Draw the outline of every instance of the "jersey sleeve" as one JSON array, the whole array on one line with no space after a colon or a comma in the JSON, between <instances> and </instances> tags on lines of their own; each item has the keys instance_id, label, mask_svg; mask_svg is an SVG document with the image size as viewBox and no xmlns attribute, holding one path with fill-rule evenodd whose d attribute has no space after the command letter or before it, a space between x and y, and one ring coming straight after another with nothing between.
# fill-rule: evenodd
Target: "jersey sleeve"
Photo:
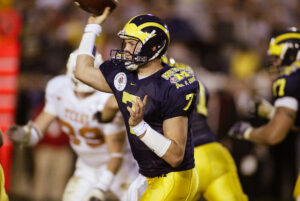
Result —
<instances>
[{"instance_id":1,"label":"jersey sleeve","mask_svg":"<svg viewBox=\"0 0 300 201\"><path fill-rule=\"evenodd\" d=\"M177 89L174 85L170 88L169 92L166 97L164 102L162 112L164 120L165 119L172 118L178 116L188 116L189 113L194 109L196 102L198 94L198 88L199 86L197 82L195 82L194 86L195 87L186 89L185 87Z\"/></svg>"},{"instance_id":2,"label":"jersey sleeve","mask_svg":"<svg viewBox=\"0 0 300 201\"><path fill-rule=\"evenodd\" d=\"M111 62L109 61L105 61L105 62L101 64L99 68L102 73L104 76L105 78L109 73L109 67Z\"/></svg>"},{"instance_id":3,"label":"jersey sleeve","mask_svg":"<svg viewBox=\"0 0 300 201\"><path fill-rule=\"evenodd\" d=\"M55 108L56 102L56 96L57 86L54 78L47 83L45 94L45 104L44 111L51 114L56 115L57 115L57 113Z\"/></svg>"},{"instance_id":4,"label":"jersey sleeve","mask_svg":"<svg viewBox=\"0 0 300 201\"><path fill-rule=\"evenodd\" d=\"M292 75L280 77L273 82L273 92L274 106L277 107L286 107L291 109L295 111L298 111L298 107L299 103L298 102L300 86L299 85L299 76L294 76L292 73Z\"/></svg>"},{"instance_id":5,"label":"jersey sleeve","mask_svg":"<svg viewBox=\"0 0 300 201\"><path fill-rule=\"evenodd\" d=\"M114 77L117 71L118 73L119 69L117 65L111 60L108 60L101 64L99 68L107 82L110 86L113 90L114 89L113 85L114 81Z\"/></svg>"}]
</instances>

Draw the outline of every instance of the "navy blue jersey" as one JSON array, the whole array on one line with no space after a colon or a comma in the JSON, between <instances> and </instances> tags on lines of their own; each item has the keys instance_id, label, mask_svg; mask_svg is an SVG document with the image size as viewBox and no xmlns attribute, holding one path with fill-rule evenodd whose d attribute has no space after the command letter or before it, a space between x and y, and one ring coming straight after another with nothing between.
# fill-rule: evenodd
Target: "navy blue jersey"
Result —
<instances>
[{"instance_id":1,"label":"navy blue jersey","mask_svg":"<svg viewBox=\"0 0 300 201\"><path fill-rule=\"evenodd\" d=\"M211 130L207 122L207 108L209 97L209 93L207 89L204 85L204 84L199 81L199 94L196 107L195 108L192 114L192 128L194 144L195 147L208 143L217 141L217 139L215 135Z\"/></svg>"},{"instance_id":2,"label":"navy blue jersey","mask_svg":"<svg viewBox=\"0 0 300 201\"><path fill-rule=\"evenodd\" d=\"M286 97L292 97L296 99L298 103L298 107L299 109L300 98L300 62L296 62L291 65L292 66L285 67L284 71L273 81L273 87L272 89L273 93L273 97L274 103L277 99L281 98ZM298 108L296 119L295 121L295 125L300 126L300 119L299 110Z\"/></svg>"},{"instance_id":3,"label":"navy blue jersey","mask_svg":"<svg viewBox=\"0 0 300 201\"><path fill-rule=\"evenodd\" d=\"M160 176L169 172L186 170L194 167L194 159L193 146L190 117L195 106L199 87L196 77L190 72L163 64L163 68L151 76L142 79L138 79L137 71L132 71L126 70L123 64L110 61L106 61L99 67L115 96L126 125L128 137L133 155L137 161L140 169L140 173L147 177L151 177ZM130 128L128 122L130 115L126 106L132 107L131 102L139 96L142 100L146 94L148 97L144 116L144 120L156 131L163 134L163 121L177 116L188 116L189 120L188 133L184 158L182 163L178 167L174 168L153 152L135 135L130 132Z\"/></svg>"}]
</instances>

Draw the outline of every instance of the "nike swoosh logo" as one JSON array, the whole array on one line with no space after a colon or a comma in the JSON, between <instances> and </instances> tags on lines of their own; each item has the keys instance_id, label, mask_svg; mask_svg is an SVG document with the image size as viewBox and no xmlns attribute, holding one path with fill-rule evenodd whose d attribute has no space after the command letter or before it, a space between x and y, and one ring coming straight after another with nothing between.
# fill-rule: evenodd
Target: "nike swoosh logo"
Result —
<instances>
[{"instance_id":1,"label":"nike swoosh logo","mask_svg":"<svg viewBox=\"0 0 300 201\"><path fill-rule=\"evenodd\" d=\"M136 84L131 82L130 85L135 86Z\"/></svg>"}]
</instances>

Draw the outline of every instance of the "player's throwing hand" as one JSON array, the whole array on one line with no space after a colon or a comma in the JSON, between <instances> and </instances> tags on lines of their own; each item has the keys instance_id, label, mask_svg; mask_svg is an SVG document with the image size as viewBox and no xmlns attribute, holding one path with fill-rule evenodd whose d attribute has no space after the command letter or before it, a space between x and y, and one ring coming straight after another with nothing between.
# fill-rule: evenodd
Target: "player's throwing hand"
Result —
<instances>
[{"instance_id":1,"label":"player's throwing hand","mask_svg":"<svg viewBox=\"0 0 300 201\"><path fill-rule=\"evenodd\" d=\"M88 24L96 24L101 25L105 22L108 17L110 13L110 7L106 7L103 12L102 15L96 16L90 16L88 20Z\"/></svg>"}]
</instances>

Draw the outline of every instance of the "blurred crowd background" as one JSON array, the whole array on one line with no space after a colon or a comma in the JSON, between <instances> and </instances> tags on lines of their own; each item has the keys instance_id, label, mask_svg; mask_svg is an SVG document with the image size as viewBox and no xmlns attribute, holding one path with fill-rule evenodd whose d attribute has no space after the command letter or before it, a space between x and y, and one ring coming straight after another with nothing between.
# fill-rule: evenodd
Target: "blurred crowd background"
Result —
<instances>
[{"instance_id":1,"label":"blurred crowd background","mask_svg":"<svg viewBox=\"0 0 300 201\"><path fill-rule=\"evenodd\" d=\"M103 26L103 31L98 45L98 49L106 60L110 58L110 49L120 48L121 43L116 34L130 18L140 13L151 13L163 19L169 27L171 38L171 44L167 53L179 62L188 64L193 67L199 79L203 81L210 91L209 114L209 122L211 127L223 144L229 148L236 162L244 190L248 195L251 201L292 201L292 192L299 167L300 143L299 135L292 133L281 143L272 147L235 140L228 138L226 133L232 124L239 119L251 121L256 126L266 123L266 121L252 115L253 107L253 101L261 97L271 101L271 85L273 77L268 71L268 61L266 53L271 35L290 26L300 27L300 0L119 0L119 4L110 17ZM35 116L42 107L44 99L44 89L47 81L54 76L65 72L65 66L69 53L78 47L85 24L89 15L74 4L72 0L0 0L2 7L8 5L19 14L22 24L19 40L21 45L19 70L17 108L15 122L22 125ZM74 155L68 146L68 139L60 130L58 125L53 125L46 137L36 148L22 148L14 147L13 152L12 179L9 193L12 201L59 201L65 184L74 167Z\"/></svg>"}]
</instances>

